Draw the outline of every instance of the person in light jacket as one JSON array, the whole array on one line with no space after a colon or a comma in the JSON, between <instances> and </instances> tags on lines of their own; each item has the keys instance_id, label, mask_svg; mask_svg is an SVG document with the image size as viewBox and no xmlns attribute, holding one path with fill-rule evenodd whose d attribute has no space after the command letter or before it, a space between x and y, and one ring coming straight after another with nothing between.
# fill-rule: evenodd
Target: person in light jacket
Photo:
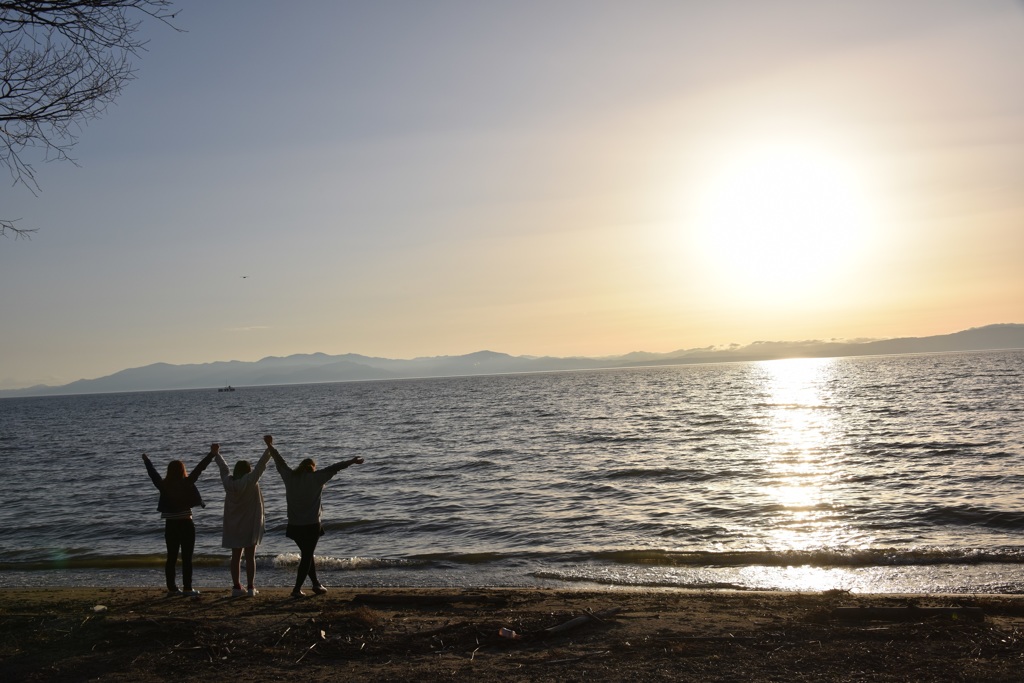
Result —
<instances>
[{"instance_id":1,"label":"person in light jacket","mask_svg":"<svg viewBox=\"0 0 1024 683\"><path fill-rule=\"evenodd\" d=\"M168 596L182 595L190 597L198 597L199 591L192 588L192 560L195 544L195 527L192 517L192 508L196 506L206 507L195 484L202 473L219 451L219 444L211 445L211 452L201 460L189 475L181 460L172 460L167 467L166 477L161 478L147 455L141 455L152 482L160 492L157 508L165 522L165 539L167 551L165 571ZM184 593L176 586L175 569L180 550Z\"/></svg>"},{"instance_id":2,"label":"person in light jacket","mask_svg":"<svg viewBox=\"0 0 1024 683\"><path fill-rule=\"evenodd\" d=\"M259 482L271 457L270 449L267 448L254 469L247 460L239 460L235 465L233 474L219 452L215 456L225 492L222 547L232 549L229 568L232 581L232 597L255 597L258 593L254 586L255 574L255 550L262 540L265 530L264 502ZM243 589L240 582L240 564L243 551L245 555L247 588Z\"/></svg>"},{"instance_id":3,"label":"person in light jacket","mask_svg":"<svg viewBox=\"0 0 1024 683\"><path fill-rule=\"evenodd\" d=\"M296 542L300 551L300 559L292 597L305 597L302 588L307 575L311 582L313 592L318 595L325 594L327 590L318 579L314 559L314 552L319 539L324 533L322 523L322 493L326 483L340 471L354 464L363 464L363 458L357 457L317 470L315 460L306 458L295 469L291 469L273 446L273 436L267 435L264 440L286 487L287 514L288 520L286 536Z\"/></svg>"}]
</instances>

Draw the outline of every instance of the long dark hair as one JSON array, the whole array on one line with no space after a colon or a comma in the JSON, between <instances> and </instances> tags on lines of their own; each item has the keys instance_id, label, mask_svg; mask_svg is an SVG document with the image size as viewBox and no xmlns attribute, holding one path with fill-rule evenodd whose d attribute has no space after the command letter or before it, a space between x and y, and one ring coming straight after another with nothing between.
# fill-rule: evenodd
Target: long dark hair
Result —
<instances>
[{"instance_id":1,"label":"long dark hair","mask_svg":"<svg viewBox=\"0 0 1024 683\"><path fill-rule=\"evenodd\" d=\"M185 465L181 460L173 460L168 463L165 480L170 481L176 481L183 480L187 477L187 473Z\"/></svg>"},{"instance_id":2,"label":"long dark hair","mask_svg":"<svg viewBox=\"0 0 1024 683\"><path fill-rule=\"evenodd\" d=\"M250 463L246 460L239 460L236 464L233 471L232 478L237 480L252 471Z\"/></svg>"},{"instance_id":3,"label":"long dark hair","mask_svg":"<svg viewBox=\"0 0 1024 683\"><path fill-rule=\"evenodd\" d=\"M310 473L315 472L316 464L314 460L310 458L306 458L293 470L295 474Z\"/></svg>"}]
</instances>

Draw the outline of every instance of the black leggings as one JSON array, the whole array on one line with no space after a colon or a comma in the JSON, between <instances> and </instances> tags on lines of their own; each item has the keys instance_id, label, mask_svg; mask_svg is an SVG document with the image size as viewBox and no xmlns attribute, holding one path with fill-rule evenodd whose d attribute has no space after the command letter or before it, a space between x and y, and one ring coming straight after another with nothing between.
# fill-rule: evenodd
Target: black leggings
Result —
<instances>
[{"instance_id":1,"label":"black leggings","mask_svg":"<svg viewBox=\"0 0 1024 683\"><path fill-rule=\"evenodd\" d=\"M169 591L176 590L175 567L180 549L182 561L182 574L184 590L192 590L192 560L195 544L195 526L192 519L167 519L165 526L165 538L167 550L167 558L165 568L167 587Z\"/></svg>"},{"instance_id":2,"label":"black leggings","mask_svg":"<svg viewBox=\"0 0 1024 683\"><path fill-rule=\"evenodd\" d=\"M286 535L297 543L300 551L300 560L298 566L295 590L300 590L308 575L314 588L320 585L315 566L314 553L320 537L323 533L322 525L316 524L314 525L288 525Z\"/></svg>"}]
</instances>

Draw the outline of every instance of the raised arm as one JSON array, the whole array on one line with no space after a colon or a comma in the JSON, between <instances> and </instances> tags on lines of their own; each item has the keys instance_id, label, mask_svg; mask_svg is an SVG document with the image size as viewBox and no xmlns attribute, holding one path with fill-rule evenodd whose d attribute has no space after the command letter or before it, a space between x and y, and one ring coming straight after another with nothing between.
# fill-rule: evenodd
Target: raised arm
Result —
<instances>
[{"instance_id":1,"label":"raised arm","mask_svg":"<svg viewBox=\"0 0 1024 683\"><path fill-rule=\"evenodd\" d=\"M348 460L336 463L320 470L316 473L324 477L323 481L327 481L334 476L340 471L347 468L353 464L364 464L364 459L360 457L354 457Z\"/></svg>"},{"instance_id":2,"label":"raised arm","mask_svg":"<svg viewBox=\"0 0 1024 683\"><path fill-rule=\"evenodd\" d=\"M272 448L267 448L257 463L253 471L255 480L259 480L265 471L274 451Z\"/></svg>"},{"instance_id":3,"label":"raised arm","mask_svg":"<svg viewBox=\"0 0 1024 683\"><path fill-rule=\"evenodd\" d=\"M275 448L272 447L268 449L275 463L276 468L282 478L286 478L291 475L292 471L282 457Z\"/></svg>"},{"instance_id":4,"label":"raised arm","mask_svg":"<svg viewBox=\"0 0 1024 683\"><path fill-rule=\"evenodd\" d=\"M230 470L227 464L222 457L218 451L215 455L214 458L220 472L221 479L224 480L225 478L230 476Z\"/></svg>"},{"instance_id":5,"label":"raised arm","mask_svg":"<svg viewBox=\"0 0 1024 683\"><path fill-rule=\"evenodd\" d=\"M263 437L264 441L267 446L267 450L264 455L269 452L275 463L276 468L282 478L287 478L292 474L291 470L273 445L273 436L268 434Z\"/></svg>"},{"instance_id":6,"label":"raised arm","mask_svg":"<svg viewBox=\"0 0 1024 683\"><path fill-rule=\"evenodd\" d=\"M196 466L188 476L188 479L193 482L197 481L202 473L210 463L219 453L219 444L213 443L209 454L204 457Z\"/></svg>"},{"instance_id":7,"label":"raised arm","mask_svg":"<svg viewBox=\"0 0 1024 683\"><path fill-rule=\"evenodd\" d=\"M146 454L144 453L142 457L148 473L154 485L159 489L162 483L162 479Z\"/></svg>"}]
</instances>

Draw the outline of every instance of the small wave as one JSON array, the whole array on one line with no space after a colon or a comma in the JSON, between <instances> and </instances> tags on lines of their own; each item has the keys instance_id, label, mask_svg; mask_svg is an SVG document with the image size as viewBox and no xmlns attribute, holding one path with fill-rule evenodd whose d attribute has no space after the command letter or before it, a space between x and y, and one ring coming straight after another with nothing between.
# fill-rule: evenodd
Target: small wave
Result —
<instances>
[{"instance_id":1,"label":"small wave","mask_svg":"<svg viewBox=\"0 0 1024 683\"><path fill-rule=\"evenodd\" d=\"M515 450L499 447L497 448L486 449L477 453L477 457L485 458L492 457L510 455L515 455Z\"/></svg>"},{"instance_id":2,"label":"small wave","mask_svg":"<svg viewBox=\"0 0 1024 683\"><path fill-rule=\"evenodd\" d=\"M478 460L474 460L452 468L451 472L466 471L471 471L497 469L503 468L504 466L491 460L483 459Z\"/></svg>"},{"instance_id":3,"label":"small wave","mask_svg":"<svg viewBox=\"0 0 1024 683\"><path fill-rule=\"evenodd\" d=\"M604 477L609 480L628 479L650 479L662 482L700 482L734 477L739 473L728 470L711 471L705 470L666 468L628 468L609 471Z\"/></svg>"},{"instance_id":4,"label":"small wave","mask_svg":"<svg viewBox=\"0 0 1024 683\"><path fill-rule=\"evenodd\" d=\"M980 506L962 505L964 506L943 506L933 507L925 512L920 516L927 522L941 526L949 525L966 526L978 526L987 528L1014 531L1024 530L1024 512L1015 512L1002 511Z\"/></svg>"},{"instance_id":5,"label":"small wave","mask_svg":"<svg viewBox=\"0 0 1024 683\"><path fill-rule=\"evenodd\" d=\"M994 550L933 548L909 549L832 550L826 549L802 551L679 552L654 550L635 550L601 551L593 553L594 559L620 564L690 567L796 566L838 567L902 566L921 565L971 565L991 563L1024 564L1024 548L1010 548Z\"/></svg>"},{"instance_id":6,"label":"small wave","mask_svg":"<svg viewBox=\"0 0 1024 683\"><path fill-rule=\"evenodd\" d=\"M410 519L402 518L395 519L381 518L371 520L363 519L348 521L330 521L323 524L326 531L342 531L350 533L364 534L368 533L375 534L394 529L406 529L413 523Z\"/></svg>"},{"instance_id":7,"label":"small wave","mask_svg":"<svg viewBox=\"0 0 1024 683\"><path fill-rule=\"evenodd\" d=\"M625 444L640 443L649 441L649 438L645 436L617 435L587 434L589 435L579 435L574 440L582 444Z\"/></svg>"},{"instance_id":8,"label":"small wave","mask_svg":"<svg viewBox=\"0 0 1024 683\"><path fill-rule=\"evenodd\" d=\"M659 588L677 588L684 587L688 589L711 590L751 590L747 587L739 584L727 582L689 582L682 584L677 580L638 579L622 577L609 577L598 575L579 575L565 572L539 571L529 574L535 578L566 582L591 583L602 585Z\"/></svg>"},{"instance_id":9,"label":"small wave","mask_svg":"<svg viewBox=\"0 0 1024 683\"><path fill-rule=\"evenodd\" d=\"M896 450L920 450L925 452L929 455L958 455L965 452L1004 445L998 442L949 442L913 441L885 441L865 444L869 448Z\"/></svg>"},{"instance_id":10,"label":"small wave","mask_svg":"<svg viewBox=\"0 0 1024 683\"><path fill-rule=\"evenodd\" d=\"M510 560L508 554L495 552L480 552L478 553L432 553L413 556L413 559L421 562L478 565Z\"/></svg>"},{"instance_id":11,"label":"small wave","mask_svg":"<svg viewBox=\"0 0 1024 683\"><path fill-rule=\"evenodd\" d=\"M316 565L318 570L366 570L388 568L414 567L424 564L416 560L366 557L337 558L329 556L322 556L316 555ZM274 568L281 568L297 566L300 558L298 553L283 553L274 556L271 563Z\"/></svg>"},{"instance_id":12,"label":"small wave","mask_svg":"<svg viewBox=\"0 0 1024 683\"><path fill-rule=\"evenodd\" d=\"M0 562L0 570L43 570L66 569L135 569L157 567L163 567L166 560L166 555L80 556L76 557L51 554L50 558L27 558L22 561L12 561ZM226 566L227 556L195 555L193 559L193 567L211 567Z\"/></svg>"}]
</instances>

